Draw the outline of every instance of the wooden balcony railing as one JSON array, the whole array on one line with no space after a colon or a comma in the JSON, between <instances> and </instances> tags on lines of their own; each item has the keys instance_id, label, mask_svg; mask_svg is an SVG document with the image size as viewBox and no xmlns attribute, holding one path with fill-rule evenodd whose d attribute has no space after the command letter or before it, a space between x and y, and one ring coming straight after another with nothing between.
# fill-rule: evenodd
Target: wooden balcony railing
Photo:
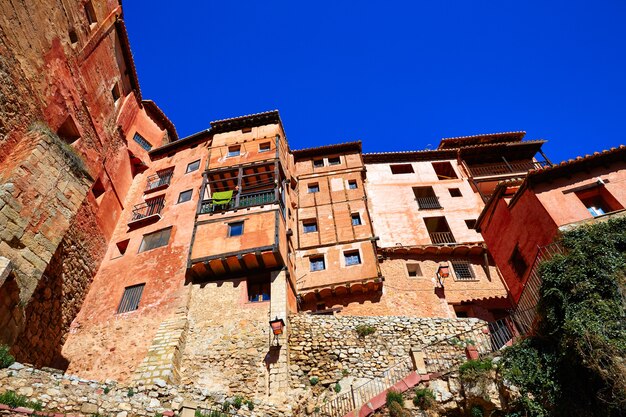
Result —
<instances>
[{"instance_id":1,"label":"wooden balcony railing","mask_svg":"<svg viewBox=\"0 0 626 417\"><path fill-rule=\"evenodd\" d=\"M277 200L274 189L265 191L253 193L242 194L235 196L226 204L214 204L212 199L203 200L201 204L200 213L201 214L230 210L237 208L242 208L274 203Z\"/></svg>"},{"instance_id":2,"label":"wooden balcony railing","mask_svg":"<svg viewBox=\"0 0 626 417\"><path fill-rule=\"evenodd\" d=\"M439 209L443 208L442 207L439 202L439 201L438 197L434 196L429 196L427 197L418 197L416 198L420 210Z\"/></svg>"},{"instance_id":3,"label":"wooden balcony railing","mask_svg":"<svg viewBox=\"0 0 626 417\"><path fill-rule=\"evenodd\" d=\"M450 232L431 232L429 233L432 243L435 244L443 244L456 243L456 242L452 233Z\"/></svg>"},{"instance_id":4,"label":"wooden balcony railing","mask_svg":"<svg viewBox=\"0 0 626 417\"><path fill-rule=\"evenodd\" d=\"M538 169L547 165L548 163L544 161L540 161L536 162L532 161L526 161L524 162L506 162L476 166L468 166L471 176L475 178L488 176L507 175L513 173L519 173L526 172L533 169Z\"/></svg>"},{"instance_id":5,"label":"wooden balcony railing","mask_svg":"<svg viewBox=\"0 0 626 417\"><path fill-rule=\"evenodd\" d=\"M173 168L167 170L159 172L148 177L146 187L144 191L146 193L159 189L166 188L170 184L173 174Z\"/></svg>"},{"instance_id":6,"label":"wooden balcony railing","mask_svg":"<svg viewBox=\"0 0 626 417\"><path fill-rule=\"evenodd\" d=\"M164 206L165 200L164 195L159 197L148 200L145 202L134 206L133 211L131 222L133 222L152 216L160 214Z\"/></svg>"}]
</instances>

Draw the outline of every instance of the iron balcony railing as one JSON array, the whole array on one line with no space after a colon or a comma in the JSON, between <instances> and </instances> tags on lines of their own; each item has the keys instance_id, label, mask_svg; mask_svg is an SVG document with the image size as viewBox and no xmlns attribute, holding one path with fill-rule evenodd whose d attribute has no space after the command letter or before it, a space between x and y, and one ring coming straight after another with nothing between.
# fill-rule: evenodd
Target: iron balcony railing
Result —
<instances>
[{"instance_id":1,"label":"iron balcony railing","mask_svg":"<svg viewBox=\"0 0 626 417\"><path fill-rule=\"evenodd\" d=\"M269 204L276 202L276 197L275 190L268 190L266 191L236 195L226 204L214 204L213 199L203 200L201 204L200 213L201 214L230 210L237 208L241 208Z\"/></svg>"},{"instance_id":2,"label":"iron balcony railing","mask_svg":"<svg viewBox=\"0 0 626 417\"><path fill-rule=\"evenodd\" d=\"M148 192L152 191L156 189L164 188L170 184L173 174L173 168L168 170L159 172L148 177L146 187L144 192Z\"/></svg>"},{"instance_id":3,"label":"iron balcony railing","mask_svg":"<svg viewBox=\"0 0 626 417\"><path fill-rule=\"evenodd\" d=\"M451 232L431 232L429 233L432 243L435 244L445 244L456 243L454 237Z\"/></svg>"},{"instance_id":4,"label":"iron balcony railing","mask_svg":"<svg viewBox=\"0 0 626 417\"><path fill-rule=\"evenodd\" d=\"M438 197L434 196L429 196L427 197L418 197L416 198L420 210L437 209L441 209L442 207L439 202L439 201Z\"/></svg>"},{"instance_id":5,"label":"iron balcony railing","mask_svg":"<svg viewBox=\"0 0 626 417\"><path fill-rule=\"evenodd\" d=\"M139 220L155 215L160 214L164 206L165 200L164 196L161 196L148 200L145 202L134 206L133 211L131 222Z\"/></svg>"},{"instance_id":6,"label":"iron balcony railing","mask_svg":"<svg viewBox=\"0 0 626 417\"><path fill-rule=\"evenodd\" d=\"M506 162L475 166L468 166L471 176L475 178L478 177L502 175L505 175L513 173L519 173L526 172L530 170L542 168L549 164L545 161L540 161L536 162L532 161L525 161L523 162Z\"/></svg>"}]
</instances>

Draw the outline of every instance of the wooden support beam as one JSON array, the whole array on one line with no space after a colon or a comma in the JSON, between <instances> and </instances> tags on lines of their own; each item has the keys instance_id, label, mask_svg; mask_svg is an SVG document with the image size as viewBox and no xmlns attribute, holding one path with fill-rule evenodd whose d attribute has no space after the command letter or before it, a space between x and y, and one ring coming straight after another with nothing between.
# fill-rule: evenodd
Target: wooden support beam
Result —
<instances>
[{"instance_id":1,"label":"wooden support beam","mask_svg":"<svg viewBox=\"0 0 626 417\"><path fill-rule=\"evenodd\" d=\"M265 263L261 252L260 251L256 251L255 254L257 263L259 266L259 268L264 269L265 267Z\"/></svg>"},{"instance_id":2,"label":"wooden support beam","mask_svg":"<svg viewBox=\"0 0 626 417\"><path fill-rule=\"evenodd\" d=\"M230 274L231 272L230 266L229 266L227 262L227 258L221 258L220 260L222 264L223 270L224 268L225 273Z\"/></svg>"}]
</instances>

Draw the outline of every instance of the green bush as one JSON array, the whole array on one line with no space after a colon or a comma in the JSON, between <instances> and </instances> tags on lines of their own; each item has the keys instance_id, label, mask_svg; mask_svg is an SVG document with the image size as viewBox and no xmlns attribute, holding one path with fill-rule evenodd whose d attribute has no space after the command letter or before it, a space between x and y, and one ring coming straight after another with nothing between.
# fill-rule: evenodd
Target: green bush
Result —
<instances>
[{"instance_id":1,"label":"green bush","mask_svg":"<svg viewBox=\"0 0 626 417\"><path fill-rule=\"evenodd\" d=\"M250 411L253 411L255 406L252 400L247 400L246 399L245 404Z\"/></svg>"},{"instance_id":2,"label":"green bush","mask_svg":"<svg viewBox=\"0 0 626 417\"><path fill-rule=\"evenodd\" d=\"M224 401L224 403L222 405L222 410L225 411L229 411L231 407L231 403L228 401Z\"/></svg>"},{"instance_id":3,"label":"green bush","mask_svg":"<svg viewBox=\"0 0 626 417\"><path fill-rule=\"evenodd\" d=\"M235 396L232 402L233 407L238 410L239 409L242 407L244 400L241 396Z\"/></svg>"},{"instance_id":4,"label":"green bush","mask_svg":"<svg viewBox=\"0 0 626 417\"><path fill-rule=\"evenodd\" d=\"M428 409L433 405L435 401L435 397L432 391L428 388L416 388L415 391L415 395L413 399L413 403L414 405L423 409Z\"/></svg>"},{"instance_id":5,"label":"green bush","mask_svg":"<svg viewBox=\"0 0 626 417\"><path fill-rule=\"evenodd\" d=\"M387 392L386 397L386 403L387 407L391 407L391 404L395 402L399 404L400 406L404 406L404 398L401 392L391 389Z\"/></svg>"},{"instance_id":6,"label":"green bush","mask_svg":"<svg viewBox=\"0 0 626 417\"><path fill-rule=\"evenodd\" d=\"M411 415L409 411L404 409L402 405L401 405L397 402L393 401L389 407L389 413L390 417L410 417Z\"/></svg>"},{"instance_id":7,"label":"green bush","mask_svg":"<svg viewBox=\"0 0 626 417\"><path fill-rule=\"evenodd\" d=\"M459 373L462 380L471 381L475 380L486 374L492 369L493 365L491 359L485 359L483 360L480 359L476 360L469 360L461 365L459 368Z\"/></svg>"},{"instance_id":8,"label":"green bush","mask_svg":"<svg viewBox=\"0 0 626 417\"><path fill-rule=\"evenodd\" d=\"M42 407L41 403L36 401L31 401L26 397L18 394L13 391L9 390L1 394L0 395L0 404L4 404L12 408L22 407L31 408L36 411L41 411Z\"/></svg>"},{"instance_id":9,"label":"green bush","mask_svg":"<svg viewBox=\"0 0 626 417\"><path fill-rule=\"evenodd\" d=\"M377 329L373 326L369 325L357 325L355 329L356 333L357 332L358 336L362 338L368 335L373 334L376 330Z\"/></svg>"},{"instance_id":10,"label":"green bush","mask_svg":"<svg viewBox=\"0 0 626 417\"><path fill-rule=\"evenodd\" d=\"M133 388L132 387L128 389L127 394L128 397L133 397L135 393L134 392Z\"/></svg>"},{"instance_id":11,"label":"green bush","mask_svg":"<svg viewBox=\"0 0 626 417\"><path fill-rule=\"evenodd\" d=\"M481 406L472 406L472 407L470 410L470 416L473 417L484 417L484 412Z\"/></svg>"},{"instance_id":12,"label":"green bush","mask_svg":"<svg viewBox=\"0 0 626 417\"><path fill-rule=\"evenodd\" d=\"M313 386L317 385L319 382L319 378L314 376L309 379L310 384Z\"/></svg>"},{"instance_id":13,"label":"green bush","mask_svg":"<svg viewBox=\"0 0 626 417\"><path fill-rule=\"evenodd\" d=\"M5 345L0 345L0 369L6 368L12 365L15 361L14 357L9 353L9 347Z\"/></svg>"},{"instance_id":14,"label":"green bush","mask_svg":"<svg viewBox=\"0 0 626 417\"><path fill-rule=\"evenodd\" d=\"M341 390L342 389L340 384L338 383L336 383L334 387L334 391L337 393L339 393Z\"/></svg>"}]
</instances>

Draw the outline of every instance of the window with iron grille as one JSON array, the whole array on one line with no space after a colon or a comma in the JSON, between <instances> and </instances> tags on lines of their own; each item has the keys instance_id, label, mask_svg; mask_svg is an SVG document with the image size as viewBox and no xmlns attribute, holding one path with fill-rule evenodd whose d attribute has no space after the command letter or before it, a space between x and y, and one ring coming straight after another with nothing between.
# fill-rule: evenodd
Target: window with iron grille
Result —
<instances>
[{"instance_id":1,"label":"window with iron grille","mask_svg":"<svg viewBox=\"0 0 626 417\"><path fill-rule=\"evenodd\" d=\"M325 268L325 261L323 256L318 256L314 257L310 257L309 259L310 263L310 270L311 272L324 270Z\"/></svg>"},{"instance_id":2,"label":"window with iron grille","mask_svg":"<svg viewBox=\"0 0 626 417\"><path fill-rule=\"evenodd\" d=\"M144 150L149 151L152 149L152 145L144 138L138 133L135 133L134 138L133 136L134 141L140 145Z\"/></svg>"},{"instance_id":3,"label":"window with iron grille","mask_svg":"<svg viewBox=\"0 0 626 417\"><path fill-rule=\"evenodd\" d=\"M139 249L139 253L160 247L165 246L168 244L171 232L171 227L160 230L143 236L142 242Z\"/></svg>"},{"instance_id":4,"label":"window with iron grille","mask_svg":"<svg viewBox=\"0 0 626 417\"><path fill-rule=\"evenodd\" d=\"M352 251L348 252L344 252L345 261L345 265L348 266L356 265L361 264L361 262L360 255L358 251Z\"/></svg>"},{"instance_id":5,"label":"window with iron grille","mask_svg":"<svg viewBox=\"0 0 626 417\"><path fill-rule=\"evenodd\" d=\"M139 304L144 287L146 283L142 283L137 285L131 286L125 288L123 296L117 310L117 314L133 311L138 309Z\"/></svg>"},{"instance_id":6,"label":"window with iron grille","mask_svg":"<svg viewBox=\"0 0 626 417\"><path fill-rule=\"evenodd\" d=\"M476 278L470 263L468 261L460 260L451 261L451 262L455 275L455 280L460 281L468 281L475 280Z\"/></svg>"}]
</instances>

